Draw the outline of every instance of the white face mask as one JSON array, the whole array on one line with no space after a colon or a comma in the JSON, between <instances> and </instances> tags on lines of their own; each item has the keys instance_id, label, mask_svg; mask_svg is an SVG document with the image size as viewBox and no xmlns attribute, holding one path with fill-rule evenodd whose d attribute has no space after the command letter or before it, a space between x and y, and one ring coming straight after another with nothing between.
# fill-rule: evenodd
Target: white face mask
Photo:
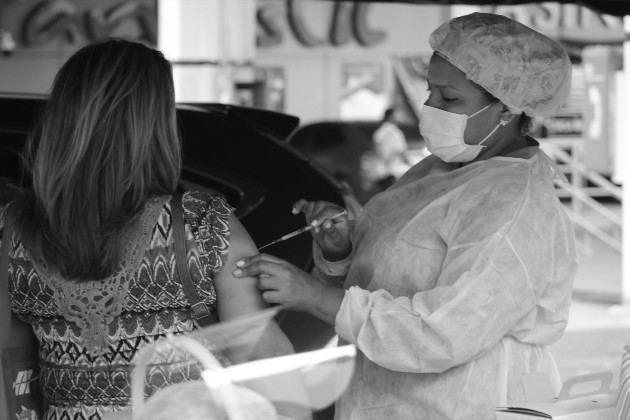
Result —
<instances>
[{"instance_id":1,"label":"white face mask","mask_svg":"<svg viewBox=\"0 0 630 420\"><path fill-rule=\"evenodd\" d=\"M474 160L486 146L481 145L500 127L508 123L502 120L486 137L477 144L470 145L464 142L464 134L468 119L474 117L488 108L496 102L496 100L480 110L469 116L453 113L435 108L424 104L419 126L421 134L428 150L445 162L468 162Z\"/></svg>"}]
</instances>

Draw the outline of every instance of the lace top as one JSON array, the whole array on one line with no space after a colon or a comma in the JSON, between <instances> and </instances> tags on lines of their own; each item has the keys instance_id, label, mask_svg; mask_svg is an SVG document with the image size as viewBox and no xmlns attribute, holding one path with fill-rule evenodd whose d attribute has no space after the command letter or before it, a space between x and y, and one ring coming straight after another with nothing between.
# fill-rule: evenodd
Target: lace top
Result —
<instances>
[{"instance_id":1,"label":"lace top","mask_svg":"<svg viewBox=\"0 0 630 420\"><path fill-rule=\"evenodd\" d=\"M9 254L9 290L12 311L21 319L32 324L40 344L41 388L49 406L45 419L78 418L100 419L104 412L124 410L129 404L131 361L140 347L163 337L169 333L178 334L195 330L196 326L190 315L190 305L176 273L174 244L171 229L170 196L148 199L141 216L125 233L121 262L114 274L104 280L79 282L63 278L54 268L25 248L18 233L14 231ZM221 268L229 247L229 217L232 209L221 196L200 192L187 192L183 197L189 271L199 294L208 304L214 319L218 321L216 296L212 278ZM175 354L168 364L152 367L148 376L148 395L166 385L187 380L198 379L199 373L195 363L178 360ZM4 208L0 208L0 233L4 226Z\"/></svg>"}]
</instances>

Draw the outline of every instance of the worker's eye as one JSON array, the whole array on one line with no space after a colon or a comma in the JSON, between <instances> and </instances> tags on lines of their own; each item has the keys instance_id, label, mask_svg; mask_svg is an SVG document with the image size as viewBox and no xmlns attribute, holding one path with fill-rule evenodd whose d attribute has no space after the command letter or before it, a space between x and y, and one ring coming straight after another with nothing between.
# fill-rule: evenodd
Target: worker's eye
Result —
<instances>
[{"instance_id":1,"label":"worker's eye","mask_svg":"<svg viewBox=\"0 0 630 420\"><path fill-rule=\"evenodd\" d=\"M446 102L454 102L457 98L444 97L443 95L443 100Z\"/></svg>"}]
</instances>

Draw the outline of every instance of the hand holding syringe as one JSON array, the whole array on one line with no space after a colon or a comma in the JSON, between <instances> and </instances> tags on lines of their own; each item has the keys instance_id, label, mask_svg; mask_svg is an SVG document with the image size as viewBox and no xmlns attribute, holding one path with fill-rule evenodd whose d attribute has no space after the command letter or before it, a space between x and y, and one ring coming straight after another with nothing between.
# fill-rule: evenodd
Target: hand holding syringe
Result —
<instances>
[{"instance_id":1,"label":"hand holding syringe","mask_svg":"<svg viewBox=\"0 0 630 420\"><path fill-rule=\"evenodd\" d=\"M301 228L295 231L285 235L265 245L258 248L259 251L269 246L289 239L294 237L298 235L309 231L313 229L318 225L312 223L311 225ZM327 218L331 220L341 216L347 214L348 211L344 210Z\"/></svg>"}]
</instances>

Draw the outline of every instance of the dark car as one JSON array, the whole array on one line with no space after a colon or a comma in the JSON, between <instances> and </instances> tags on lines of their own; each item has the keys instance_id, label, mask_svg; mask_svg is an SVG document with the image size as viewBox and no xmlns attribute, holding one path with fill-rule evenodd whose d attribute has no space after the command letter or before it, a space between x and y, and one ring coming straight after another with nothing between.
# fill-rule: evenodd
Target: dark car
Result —
<instances>
[{"instance_id":1,"label":"dark car","mask_svg":"<svg viewBox=\"0 0 630 420\"><path fill-rule=\"evenodd\" d=\"M183 165L181 183L187 189L209 189L223 193L258 246L265 244L287 233L304 226L305 218L291 214L292 204L300 198L326 200L343 205L343 187L289 146L285 140L299 123L298 118L284 114L262 110L219 104L180 104L176 110L183 141ZM27 135L45 99L38 97L0 95L0 178L28 185L29 179L24 176L19 155ZM279 322L298 352L320 348L334 336L333 328L315 318L300 312L282 311ZM301 235L268 248L264 251L281 257L306 270L312 267L312 241L309 235Z\"/></svg>"},{"instance_id":2,"label":"dark car","mask_svg":"<svg viewBox=\"0 0 630 420\"><path fill-rule=\"evenodd\" d=\"M323 121L306 124L300 127L289 137L289 144L337 180L348 185L359 202L363 204L376 193L381 191L381 186L375 184L369 180L365 173L366 161L373 154L374 150L372 139L374 133L380 125L380 121ZM424 156L423 152L424 146L417 126L409 124L397 124L405 136L409 149L409 157L411 161L418 161Z\"/></svg>"}]
</instances>

